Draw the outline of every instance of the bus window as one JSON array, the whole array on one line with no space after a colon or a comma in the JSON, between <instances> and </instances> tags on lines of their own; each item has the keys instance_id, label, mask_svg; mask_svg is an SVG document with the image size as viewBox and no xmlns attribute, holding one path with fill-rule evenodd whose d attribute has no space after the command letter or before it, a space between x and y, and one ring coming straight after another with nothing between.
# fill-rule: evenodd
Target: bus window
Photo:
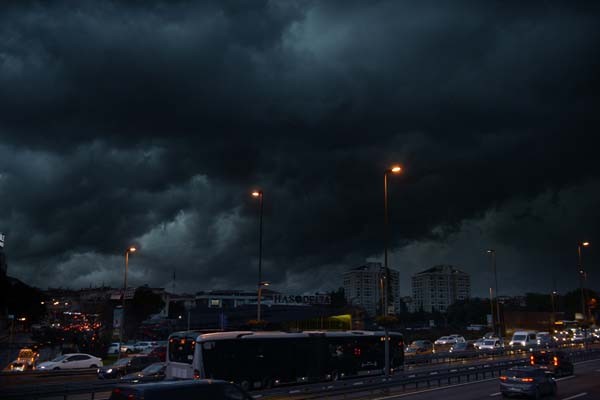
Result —
<instances>
[{"instance_id":1,"label":"bus window","mask_svg":"<svg viewBox=\"0 0 600 400\"><path fill-rule=\"evenodd\" d=\"M169 361L183 363L192 364L194 356L195 344L195 340L187 338L182 338L174 337L169 340Z\"/></svg>"}]
</instances>

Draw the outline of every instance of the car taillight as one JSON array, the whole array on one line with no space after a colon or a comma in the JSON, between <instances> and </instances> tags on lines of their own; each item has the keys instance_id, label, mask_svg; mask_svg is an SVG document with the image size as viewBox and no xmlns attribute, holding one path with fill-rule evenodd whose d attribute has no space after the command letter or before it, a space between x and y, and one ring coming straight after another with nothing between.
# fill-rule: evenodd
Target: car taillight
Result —
<instances>
[{"instance_id":1,"label":"car taillight","mask_svg":"<svg viewBox=\"0 0 600 400\"><path fill-rule=\"evenodd\" d=\"M521 381L524 382L532 382L535 380L532 378L522 378Z\"/></svg>"},{"instance_id":2,"label":"car taillight","mask_svg":"<svg viewBox=\"0 0 600 400\"><path fill-rule=\"evenodd\" d=\"M196 369L195 369L193 373L193 378L196 379L200 379L200 371Z\"/></svg>"},{"instance_id":3,"label":"car taillight","mask_svg":"<svg viewBox=\"0 0 600 400\"><path fill-rule=\"evenodd\" d=\"M500 377L499 379L504 382L505 381L507 381L508 377L506 376L500 376Z\"/></svg>"},{"instance_id":4,"label":"car taillight","mask_svg":"<svg viewBox=\"0 0 600 400\"><path fill-rule=\"evenodd\" d=\"M553 358L553 364L554 366L558 366L559 362L558 364L558 358L559 357L555 356Z\"/></svg>"},{"instance_id":5,"label":"car taillight","mask_svg":"<svg viewBox=\"0 0 600 400\"><path fill-rule=\"evenodd\" d=\"M535 359L533 355L531 355L530 358L530 364L533 365L535 364Z\"/></svg>"}]
</instances>

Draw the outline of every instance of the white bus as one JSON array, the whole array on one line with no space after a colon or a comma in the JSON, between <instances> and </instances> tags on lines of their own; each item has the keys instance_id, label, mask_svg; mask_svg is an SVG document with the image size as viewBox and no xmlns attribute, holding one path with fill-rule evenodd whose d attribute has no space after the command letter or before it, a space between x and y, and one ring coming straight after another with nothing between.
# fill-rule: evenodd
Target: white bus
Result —
<instances>
[{"instance_id":1,"label":"white bus","mask_svg":"<svg viewBox=\"0 0 600 400\"><path fill-rule=\"evenodd\" d=\"M192 379L221 379L234 382L246 389L268 388L280 385L341 379L345 377L369 374L383 374L385 335L384 331L315 331L294 333L282 332L259 332L245 331L206 333L186 331L170 334L167 350L167 378ZM404 343L401 333L390 332L390 366L393 371L403 369L404 359Z\"/></svg>"}]
</instances>

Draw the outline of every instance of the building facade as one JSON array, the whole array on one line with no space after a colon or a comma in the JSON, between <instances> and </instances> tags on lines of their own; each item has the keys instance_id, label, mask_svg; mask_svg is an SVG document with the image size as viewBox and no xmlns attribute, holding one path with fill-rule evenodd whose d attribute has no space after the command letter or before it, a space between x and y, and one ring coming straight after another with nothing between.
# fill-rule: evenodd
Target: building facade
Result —
<instances>
[{"instance_id":1,"label":"building facade","mask_svg":"<svg viewBox=\"0 0 600 400\"><path fill-rule=\"evenodd\" d=\"M344 274L344 279L343 284L346 301L351 305L362 306L365 310L367 316L372 317L382 313L382 304L383 300L382 291L382 284L385 273L385 269L381 263L377 262L369 262L364 265L352 269ZM392 315L400 311L399 276L399 272L390 268L390 294L391 304L388 305Z\"/></svg>"},{"instance_id":2,"label":"building facade","mask_svg":"<svg viewBox=\"0 0 600 400\"><path fill-rule=\"evenodd\" d=\"M469 298L471 289L470 284L470 276L466 273L450 265L439 265L416 274L412 278L412 288L413 310L418 311L422 310L426 312L438 311L443 312L447 311L448 306L459 300L464 300Z\"/></svg>"}]
</instances>

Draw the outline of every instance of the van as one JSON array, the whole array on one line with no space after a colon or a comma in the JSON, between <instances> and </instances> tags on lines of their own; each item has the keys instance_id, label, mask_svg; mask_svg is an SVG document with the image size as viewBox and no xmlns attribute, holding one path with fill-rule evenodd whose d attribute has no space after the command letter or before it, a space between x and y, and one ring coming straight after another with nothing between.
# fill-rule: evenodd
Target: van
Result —
<instances>
[{"instance_id":1,"label":"van","mask_svg":"<svg viewBox=\"0 0 600 400\"><path fill-rule=\"evenodd\" d=\"M513 335L511 341L509 342L509 346L514 348L523 347L528 347L537 346L537 336L535 331L516 331Z\"/></svg>"}]
</instances>

